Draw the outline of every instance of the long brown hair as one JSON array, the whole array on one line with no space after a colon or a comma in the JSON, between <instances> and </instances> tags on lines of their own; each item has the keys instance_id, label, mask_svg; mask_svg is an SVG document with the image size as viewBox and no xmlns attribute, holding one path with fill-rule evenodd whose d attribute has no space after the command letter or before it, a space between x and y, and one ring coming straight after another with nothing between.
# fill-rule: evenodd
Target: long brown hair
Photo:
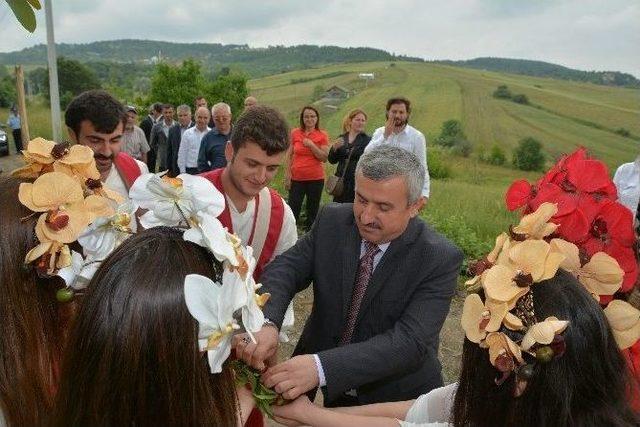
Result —
<instances>
[{"instance_id":1,"label":"long brown hair","mask_svg":"<svg viewBox=\"0 0 640 427\"><path fill-rule=\"evenodd\" d=\"M156 227L132 236L113 252L102 264L91 281L69 339L69 350L65 356L53 425L59 426L110 425L135 426L176 425L213 425L232 426L236 424L236 399L233 374L226 364L220 374L211 375L206 355L198 351L198 325L188 311L184 299L183 283L186 274L200 274L214 279L220 275L214 266L214 257L204 249L182 239L182 231L164 227Z\"/></svg>"},{"instance_id":2,"label":"long brown hair","mask_svg":"<svg viewBox=\"0 0 640 427\"><path fill-rule=\"evenodd\" d=\"M0 176L0 193L4 199L0 206L0 410L9 426L37 426L46 424L53 405L53 397L57 384L57 375L63 343L62 318L59 314L60 303L56 303L55 292L62 282L58 278L46 279L38 278L34 271L24 266L25 254L37 244L34 228L38 216L29 216L33 213L18 202L18 190L21 180Z\"/></svg>"}]
</instances>

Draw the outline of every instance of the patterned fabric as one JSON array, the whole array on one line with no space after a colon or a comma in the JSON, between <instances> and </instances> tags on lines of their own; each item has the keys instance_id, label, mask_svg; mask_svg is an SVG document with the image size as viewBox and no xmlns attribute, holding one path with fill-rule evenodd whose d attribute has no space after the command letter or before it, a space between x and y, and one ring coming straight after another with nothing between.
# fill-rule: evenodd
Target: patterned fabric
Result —
<instances>
[{"instance_id":1,"label":"patterned fabric","mask_svg":"<svg viewBox=\"0 0 640 427\"><path fill-rule=\"evenodd\" d=\"M360 260L348 314L347 323L340 342L343 345L350 343L354 330L356 321L361 303L365 293L369 281L373 271L373 264L375 255L381 250L375 244L365 241L365 254Z\"/></svg>"}]
</instances>

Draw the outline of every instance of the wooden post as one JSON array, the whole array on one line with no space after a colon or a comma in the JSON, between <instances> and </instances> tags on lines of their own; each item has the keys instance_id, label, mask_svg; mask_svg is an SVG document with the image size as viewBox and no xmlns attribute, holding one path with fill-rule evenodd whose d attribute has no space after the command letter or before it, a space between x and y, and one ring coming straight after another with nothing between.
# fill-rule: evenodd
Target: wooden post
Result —
<instances>
[{"instance_id":1,"label":"wooden post","mask_svg":"<svg viewBox=\"0 0 640 427\"><path fill-rule=\"evenodd\" d=\"M23 70L21 65L17 65L15 68L16 82L16 87L18 99L18 109L20 117L21 128L22 142L23 147L25 150L30 140L30 137L26 104L26 99L24 89L24 77Z\"/></svg>"}]
</instances>

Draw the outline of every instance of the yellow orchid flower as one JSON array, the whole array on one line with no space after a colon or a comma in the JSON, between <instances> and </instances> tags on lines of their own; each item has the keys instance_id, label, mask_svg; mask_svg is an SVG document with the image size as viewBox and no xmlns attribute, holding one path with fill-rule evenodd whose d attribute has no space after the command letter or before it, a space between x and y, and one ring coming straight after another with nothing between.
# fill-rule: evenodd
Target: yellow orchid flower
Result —
<instances>
[{"instance_id":1,"label":"yellow orchid flower","mask_svg":"<svg viewBox=\"0 0 640 427\"><path fill-rule=\"evenodd\" d=\"M625 301L619 300L612 300L604 310L604 312L612 329L614 337L619 348L623 350L635 344L640 338L640 311Z\"/></svg>"},{"instance_id":2,"label":"yellow orchid flower","mask_svg":"<svg viewBox=\"0 0 640 427\"><path fill-rule=\"evenodd\" d=\"M513 232L524 236L529 239L541 239L553 233L558 228L557 224L547 222L557 213L557 204L545 202L540 205L536 211L523 217L518 225L512 228Z\"/></svg>"},{"instance_id":3,"label":"yellow orchid flower","mask_svg":"<svg viewBox=\"0 0 640 427\"><path fill-rule=\"evenodd\" d=\"M556 335L562 333L567 327L569 322L559 320L555 317L552 316L547 318L542 322L538 322L530 327L522 340L521 345L522 350L527 351L535 344L550 344Z\"/></svg>"}]
</instances>

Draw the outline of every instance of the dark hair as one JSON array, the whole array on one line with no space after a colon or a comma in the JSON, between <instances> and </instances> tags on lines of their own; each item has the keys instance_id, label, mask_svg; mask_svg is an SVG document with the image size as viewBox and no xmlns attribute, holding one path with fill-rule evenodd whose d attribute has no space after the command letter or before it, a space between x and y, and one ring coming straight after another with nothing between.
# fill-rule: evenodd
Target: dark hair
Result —
<instances>
[{"instance_id":1,"label":"dark hair","mask_svg":"<svg viewBox=\"0 0 640 427\"><path fill-rule=\"evenodd\" d=\"M198 322L190 315L184 300L184 279L187 274L199 274L215 279L221 274L212 255L203 248L183 239L183 231L166 227L155 227L130 237L103 262L91 282L69 339L69 348L63 364L61 385L56 401L56 411L53 425L64 426L103 425L107 426L198 425L235 425L237 402L233 375L228 365L224 365L221 373L211 375L206 353L200 353L198 346Z\"/></svg>"},{"instance_id":2,"label":"dark hair","mask_svg":"<svg viewBox=\"0 0 640 427\"><path fill-rule=\"evenodd\" d=\"M46 424L51 412L58 378L57 371L60 361L64 338L65 310L72 305L56 303L55 292L63 283L58 276L50 279L39 278L32 269L25 268L24 263L25 256L37 243L34 229L38 216L29 216L33 213L18 201L18 191L21 180L0 175L0 192L5 200L0 205L0 290L0 411L9 426L37 426Z\"/></svg>"},{"instance_id":3,"label":"dark hair","mask_svg":"<svg viewBox=\"0 0 640 427\"><path fill-rule=\"evenodd\" d=\"M261 105L257 105L244 111L237 120L231 134L231 143L235 153L248 142L252 142L257 144L270 156L288 150L290 142L289 128L285 119L276 109Z\"/></svg>"},{"instance_id":4,"label":"dark hair","mask_svg":"<svg viewBox=\"0 0 640 427\"><path fill-rule=\"evenodd\" d=\"M174 109L174 107L172 104L168 103L167 103L162 105L162 110L167 109Z\"/></svg>"},{"instance_id":5,"label":"dark hair","mask_svg":"<svg viewBox=\"0 0 640 427\"><path fill-rule=\"evenodd\" d=\"M156 102L151 105L150 110L154 111L158 113L162 113L163 105L162 103Z\"/></svg>"},{"instance_id":6,"label":"dark hair","mask_svg":"<svg viewBox=\"0 0 640 427\"><path fill-rule=\"evenodd\" d=\"M393 104L404 104L408 113L412 112L411 111L411 103L407 98L403 97L395 97L388 99L388 100L386 104L386 111L388 112Z\"/></svg>"},{"instance_id":7,"label":"dark hair","mask_svg":"<svg viewBox=\"0 0 640 427\"><path fill-rule=\"evenodd\" d=\"M521 396L514 398L515 374L498 387L494 381L499 371L490 364L488 351L465 339L463 347L462 368L454 403L453 422L455 426L619 426L637 425L637 421L628 403L629 381L628 370L617 346L602 309L593 298L571 274L560 269L554 278L531 286L536 318L540 321L551 315L570 322L563 335L567 346L564 355L546 364L536 364L534 374Z\"/></svg>"},{"instance_id":8,"label":"dark hair","mask_svg":"<svg viewBox=\"0 0 640 427\"><path fill-rule=\"evenodd\" d=\"M300 113L299 120L300 125L300 129L303 130L305 129L305 126L303 118L305 110L310 110L314 111L317 117L317 120L315 125L315 129L318 130L320 125L320 115L318 111L315 107L308 105L304 107L303 107Z\"/></svg>"},{"instance_id":9,"label":"dark hair","mask_svg":"<svg viewBox=\"0 0 640 427\"><path fill-rule=\"evenodd\" d=\"M103 90L91 90L82 93L72 100L65 113L65 123L78 137L82 121L89 120L93 125L96 131L103 133L112 133L118 126L121 122L125 126L127 118L124 105L107 92Z\"/></svg>"}]
</instances>

